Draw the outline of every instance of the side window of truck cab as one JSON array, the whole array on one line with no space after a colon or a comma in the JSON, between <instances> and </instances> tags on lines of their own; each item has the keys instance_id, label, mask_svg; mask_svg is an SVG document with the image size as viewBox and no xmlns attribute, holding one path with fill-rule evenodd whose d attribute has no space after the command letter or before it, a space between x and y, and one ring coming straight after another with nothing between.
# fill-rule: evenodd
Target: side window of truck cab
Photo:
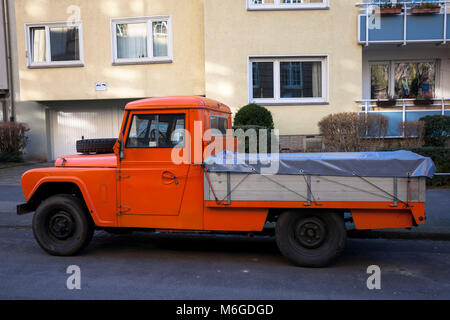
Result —
<instances>
[{"instance_id":1,"label":"side window of truck cab","mask_svg":"<svg viewBox=\"0 0 450 320\"><path fill-rule=\"evenodd\" d=\"M185 114L133 114L126 144L126 148L183 148L185 144Z\"/></svg>"},{"instance_id":2,"label":"side window of truck cab","mask_svg":"<svg viewBox=\"0 0 450 320\"><path fill-rule=\"evenodd\" d=\"M213 136L226 136L227 134L228 124L228 120L226 116L211 115L210 118L210 128L213 132L212 133Z\"/></svg>"}]
</instances>

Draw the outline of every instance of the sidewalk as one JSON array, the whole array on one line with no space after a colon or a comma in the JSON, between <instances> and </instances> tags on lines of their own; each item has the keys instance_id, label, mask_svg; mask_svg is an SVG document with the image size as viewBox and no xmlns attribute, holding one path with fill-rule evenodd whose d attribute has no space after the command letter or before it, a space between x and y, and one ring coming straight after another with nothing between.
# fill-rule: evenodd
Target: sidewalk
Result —
<instances>
[{"instance_id":1,"label":"sidewalk","mask_svg":"<svg viewBox=\"0 0 450 320\"><path fill-rule=\"evenodd\" d=\"M450 240L450 189L431 189L427 191L426 212L427 219L425 225L408 230L406 229L394 229L378 231L353 231L349 232L350 237L367 238L392 238L415 239L446 240ZM0 228L7 227L30 228L33 214L21 216L16 216L16 205L25 202L20 183L20 179L23 173L29 169L53 166L53 163L35 163L16 167L0 169Z\"/></svg>"},{"instance_id":2,"label":"sidewalk","mask_svg":"<svg viewBox=\"0 0 450 320\"><path fill-rule=\"evenodd\" d=\"M25 172L32 169L39 168L51 167L55 164L52 162L47 162L43 163L25 163L22 165L19 164L12 167L0 168L0 185L20 185L20 181L23 174Z\"/></svg>"},{"instance_id":3,"label":"sidewalk","mask_svg":"<svg viewBox=\"0 0 450 320\"><path fill-rule=\"evenodd\" d=\"M425 224L418 227L414 227L410 230L404 229L391 229L376 231L356 231L348 233L351 237L364 238L389 238L412 239L446 240L450 241L450 189L428 189L426 195L426 220Z\"/></svg>"}]
</instances>

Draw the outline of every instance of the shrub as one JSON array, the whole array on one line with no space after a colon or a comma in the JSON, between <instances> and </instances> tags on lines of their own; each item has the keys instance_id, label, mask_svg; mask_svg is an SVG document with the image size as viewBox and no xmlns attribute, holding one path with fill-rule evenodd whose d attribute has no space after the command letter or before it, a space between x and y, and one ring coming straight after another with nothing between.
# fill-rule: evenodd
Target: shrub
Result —
<instances>
[{"instance_id":1,"label":"shrub","mask_svg":"<svg viewBox=\"0 0 450 320\"><path fill-rule=\"evenodd\" d=\"M236 114L234 118L234 124L233 128L236 130L242 129L246 133L250 133L253 129L256 134L257 138L257 145L256 152L263 152L259 147L260 141L259 137L261 130L267 130L267 148L265 152L273 152L271 153L279 152L279 150L271 150L271 132L270 130L274 129L274 124L272 115L270 111L263 107L256 104L250 104L241 108ZM250 149L250 143L251 139L244 137L245 141L245 152L248 153L255 150Z\"/></svg>"},{"instance_id":2,"label":"shrub","mask_svg":"<svg viewBox=\"0 0 450 320\"><path fill-rule=\"evenodd\" d=\"M274 125L273 118L271 112L265 108L256 104L250 104L241 108L236 114L234 118L234 126L240 127L243 126L259 126L268 129L273 129Z\"/></svg>"},{"instance_id":3,"label":"shrub","mask_svg":"<svg viewBox=\"0 0 450 320\"><path fill-rule=\"evenodd\" d=\"M424 142L424 125L425 127L424 121L406 121L400 123L399 126L400 131L404 133L405 138L400 141L401 148L408 148L406 149L422 147Z\"/></svg>"},{"instance_id":4,"label":"shrub","mask_svg":"<svg viewBox=\"0 0 450 320\"><path fill-rule=\"evenodd\" d=\"M330 115L321 120L319 123L320 132L324 139L325 147L327 151L345 151L345 152L358 150L360 146L360 127L358 114L354 113L339 113Z\"/></svg>"},{"instance_id":5,"label":"shrub","mask_svg":"<svg viewBox=\"0 0 450 320\"><path fill-rule=\"evenodd\" d=\"M361 130L362 130L361 135L366 138L379 139L383 140L386 135L388 127L389 121L385 116L378 114L362 114L359 119Z\"/></svg>"},{"instance_id":6,"label":"shrub","mask_svg":"<svg viewBox=\"0 0 450 320\"><path fill-rule=\"evenodd\" d=\"M333 114L322 119L319 123L320 133L323 137L326 150L334 152L349 152L373 150L377 149L382 142L387 132L388 122L387 118L378 114L361 114L349 112Z\"/></svg>"},{"instance_id":7,"label":"shrub","mask_svg":"<svg viewBox=\"0 0 450 320\"><path fill-rule=\"evenodd\" d=\"M425 146L443 147L445 146L445 142L450 133L450 116L435 115L437 116L427 116L420 119L425 122L424 135Z\"/></svg>"},{"instance_id":8,"label":"shrub","mask_svg":"<svg viewBox=\"0 0 450 320\"><path fill-rule=\"evenodd\" d=\"M0 122L0 161L5 162L22 161L23 149L26 147L28 139L26 136L26 132L30 130L25 124L13 122Z\"/></svg>"}]
</instances>

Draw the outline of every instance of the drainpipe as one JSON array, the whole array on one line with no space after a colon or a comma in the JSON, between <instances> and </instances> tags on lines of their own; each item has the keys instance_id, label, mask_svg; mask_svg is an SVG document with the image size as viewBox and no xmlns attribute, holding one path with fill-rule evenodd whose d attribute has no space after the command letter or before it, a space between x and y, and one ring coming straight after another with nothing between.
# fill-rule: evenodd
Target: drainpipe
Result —
<instances>
[{"instance_id":1,"label":"drainpipe","mask_svg":"<svg viewBox=\"0 0 450 320\"><path fill-rule=\"evenodd\" d=\"M14 86L12 73L13 67L12 67L11 44L11 34L9 18L9 5L8 0L2 0L3 12L4 16L5 32L6 52L7 64L7 75L9 86L9 96L10 110L9 121L15 121L15 115Z\"/></svg>"}]
</instances>

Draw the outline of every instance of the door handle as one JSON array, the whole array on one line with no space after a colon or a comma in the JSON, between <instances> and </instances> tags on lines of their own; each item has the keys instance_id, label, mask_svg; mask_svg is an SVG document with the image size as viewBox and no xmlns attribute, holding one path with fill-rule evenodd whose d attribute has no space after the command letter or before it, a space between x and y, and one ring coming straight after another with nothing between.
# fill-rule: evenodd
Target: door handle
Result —
<instances>
[{"instance_id":1,"label":"door handle","mask_svg":"<svg viewBox=\"0 0 450 320\"><path fill-rule=\"evenodd\" d=\"M162 174L162 178L164 179L171 180L175 180L177 178L172 172L168 171L164 171Z\"/></svg>"},{"instance_id":2,"label":"door handle","mask_svg":"<svg viewBox=\"0 0 450 320\"><path fill-rule=\"evenodd\" d=\"M176 183L174 184L178 184L177 178L172 172L168 171L164 171L162 174L163 185L164 184L170 184L174 182Z\"/></svg>"}]
</instances>

